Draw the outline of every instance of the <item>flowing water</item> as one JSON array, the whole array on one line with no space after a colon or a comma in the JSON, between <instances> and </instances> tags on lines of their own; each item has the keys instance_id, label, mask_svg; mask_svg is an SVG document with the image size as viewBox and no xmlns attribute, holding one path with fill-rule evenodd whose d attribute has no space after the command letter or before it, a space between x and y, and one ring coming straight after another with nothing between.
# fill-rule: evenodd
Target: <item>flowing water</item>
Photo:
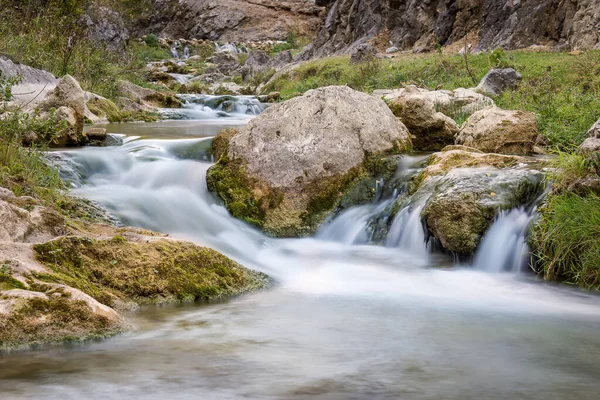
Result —
<instances>
[{"instance_id":1,"label":"flowing water","mask_svg":"<svg viewBox=\"0 0 600 400\"><path fill-rule=\"evenodd\" d=\"M247 123L250 114L234 112L222 117L203 109L203 119L109 126L110 131L129 135L121 147L80 149L61 153L61 172L74 185L74 194L98 201L124 223L153 229L215 248L247 266L264 271L277 280L277 286L270 290L217 303L143 309L129 316L136 329L112 339L73 347L61 347L0 356L0 399L493 399L597 399L600 388L600 300L595 296L563 287L540 283L528 274L490 273L510 269L519 262L531 213L519 209L499 215L484 241L474 267L457 265L428 249L418 216L419 202L398 212L382 245L370 245L369 220L388 208L398 192L365 206L349 209L332 220L312 239L271 239L232 217L207 190L204 177L210 165L209 138L222 128Z\"/></svg>"}]
</instances>

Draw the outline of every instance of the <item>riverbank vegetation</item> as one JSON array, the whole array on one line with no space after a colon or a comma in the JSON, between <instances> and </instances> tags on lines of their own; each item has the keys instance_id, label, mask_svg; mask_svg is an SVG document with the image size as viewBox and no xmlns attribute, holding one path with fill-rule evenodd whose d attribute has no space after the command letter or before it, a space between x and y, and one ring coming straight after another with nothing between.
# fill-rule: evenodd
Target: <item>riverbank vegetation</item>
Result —
<instances>
[{"instance_id":1,"label":"riverbank vegetation","mask_svg":"<svg viewBox=\"0 0 600 400\"><path fill-rule=\"evenodd\" d=\"M349 56L339 56L307 62L294 69L281 73L268 84L263 92L278 91L286 99L314 88L331 85L347 85L358 90L369 92L379 89L390 89L412 84L431 90L443 89L452 90L461 87L467 88L476 86L479 81L493 67L513 67L523 76L523 80L517 89L507 91L493 100L503 109L519 109L535 112L540 130L552 147L565 150L582 142L589 127L598 119L600 107L600 52L594 51L574 54L547 52L504 51L500 49L491 52L468 56L469 70L465 69L465 58L461 56L447 55L439 53L425 54L403 54L391 59L372 59L361 64L351 64Z\"/></svg>"}]
</instances>

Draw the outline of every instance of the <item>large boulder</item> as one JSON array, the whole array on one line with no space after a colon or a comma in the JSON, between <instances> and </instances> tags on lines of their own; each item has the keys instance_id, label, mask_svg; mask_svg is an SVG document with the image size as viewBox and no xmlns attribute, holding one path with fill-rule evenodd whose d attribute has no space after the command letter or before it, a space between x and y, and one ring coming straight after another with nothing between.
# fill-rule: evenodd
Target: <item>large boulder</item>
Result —
<instances>
[{"instance_id":1,"label":"large boulder","mask_svg":"<svg viewBox=\"0 0 600 400\"><path fill-rule=\"evenodd\" d=\"M406 88L401 95L397 97L388 104L390 108L396 116L400 118L412 135L412 142L415 149L425 151L433 151L440 150L446 146L454 143L456 135L460 129L456 122L441 112L436 111L436 105L432 97L422 93L414 86Z\"/></svg>"},{"instance_id":2,"label":"large boulder","mask_svg":"<svg viewBox=\"0 0 600 400\"><path fill-rule=\"evenodd\" d=\"M410 137L407 129L391 112L383 101L344 86L332 86L309 91L305 95L272 106L239 131L230 141L227 152L221 155L218 163L210 169L207 175L208 188L220 197L234 216L254 224L273 236L300 236L314 233L325 218L333 212L343 196L353 188L358 181L368 176L378 176L386 165L380 160L383 155L398 153L410 147Z\"/></svg>"},{"instance_id":3,"label":"large boulder","mask_svg":"<svg viewBox=\"0 0 600 400\"><path fill-rule=\"evenodd\" d=\"M32 110L55 88L59 81L54 75L47 71L34 68L18 63L14 62L6 56L0 55L0 75L4 77L15 78L19 78L19 83L12 87L12 94L13 98L10 105L23 108L27 111Z\"/></svg>"},{"instance_id":4,"label":"large boulder","mask_svg":"<svg viewBox=\"0 0 600 400\"><path fill-rule=\"evenodd\" d=\"M600 152L600 138L596 137L589 137L580 145L580 149L582 153L587 154L593 153L596 152Z\"/></svg>"},{"instance_id":5,"label":"large boulder","mask_svg":"<svg viewBox=\"0 0 600 400\"><path fill-rule=\"evenodd\" d=\"M498 96L507 90L516 88L519 83L522 79L522 76L514 68L504 68L502 69L491 69L482 79L476 89L485 94L493 96Z\"/></svg>"},{"instance_id":6,"label":"large boulder","mask_svg":"<svg viewBox=\"0 0 600 400\"><path fill-rule=\"evenodd\" d=\"M529 204L537 198L543 190L544 174L537 170L536 162L521 157L474 152L468 149L452 147L431 156L428 165L417 179L419 186L413 197L417 199L427 199L421 215L430 234L437 239L445 249L458 255L469 255L474 252L481 238L491 225L498 211Z\"/></svg>"},{"instance_id":7,"label":"large boulder","mask_svg":"<svg viewBox=\"0 0 600 400\"><path fill-rule=\"evenodd\" d=\"M535 144L541 140L539 134L535 114L526 111L504 110L494 107L478 111L471 116L462 127L456 139L457 144L473 147L483 151L506 154L528 155L532 153Z\"/></svg>"},{"instance_id":8,"label":"large boulder","mask_svg":"<svg viewBox=\"0 0 600 400\"><path fill-rule=\"evenodd\" d=\"M60 146L64 146L81 145L86 143L87 139L83 131L86 110L85 99L85 93L82 89L77 81L71 75L66 75L60 81L53 91L48 94L43 101L38 106L38 110L42 112L42 116L49 118L54 110L55 114L54 117L57 122L62 121L66 122L66 128L59 132L57 137L53 138L53 144Z\"/></svg>"}]
</instances>

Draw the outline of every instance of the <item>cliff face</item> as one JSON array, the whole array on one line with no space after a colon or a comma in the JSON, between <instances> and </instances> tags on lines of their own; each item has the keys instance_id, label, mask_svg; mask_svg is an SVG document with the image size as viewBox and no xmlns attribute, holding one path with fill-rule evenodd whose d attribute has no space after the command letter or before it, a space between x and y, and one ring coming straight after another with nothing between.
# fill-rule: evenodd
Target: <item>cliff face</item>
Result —
<instances>
[{"instance_id":1,"label":"cliff face","mask_svg":"<svg viewBox=\"0 0 600 400\"><path fill-rule=\"evenodd\" d=\"M249 41L276 40L285 40L289 34L316 36L321 26L323 7L316 6L314 0L178 0L153 0L153 4L146 14L137 19L137 24L133 29L135 35L154 33L164 37L192 39L191 38L242 42Z\"/></svg>"},{"instance_id":2,"label":"cliff face","mask_svg":"<svg viewBox=\"0 0 600 400\"><path fill-rule=\"evenodd\" d=\"M477 40L479 49L484 50L499 47L510 49L527 47L533 45L548 45L558 49L579 49L600 48L600 0L316 0L317 5L327 6L327 15L318 38L307 56L320 56L351 51L355 46L377 36L385 44L390 41L399 48L420 51L433 50L437 44L447 45L462 39L467 34Z\"/></svg>"}]
</instances>

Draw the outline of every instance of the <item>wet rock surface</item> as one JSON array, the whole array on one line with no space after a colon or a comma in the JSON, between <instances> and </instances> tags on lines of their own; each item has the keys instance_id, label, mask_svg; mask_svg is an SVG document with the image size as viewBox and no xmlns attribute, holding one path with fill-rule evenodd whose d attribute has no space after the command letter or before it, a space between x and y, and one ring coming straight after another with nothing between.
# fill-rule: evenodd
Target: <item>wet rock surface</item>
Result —
<instances>
[{"instance_id":1,"label":"wet rock surface","mask_svg":"<svg viewBox=\"0 0 600 400\"><path fill-rule=\"evenodd\" d=\"M384 102L346 87L333 86L309 91L303 96L272 106L239 131L230 141L227 152L209 172L207 178L209 188L220 196L234 216L255 224L270 234L277 236L300 236L313 233L327 215L333 211L343 193L349 190L353 183L371 169L380 168L373 158L386 153L400 152L411 146L407 128L395 118Z\"/></svg>"}]
</instances>

